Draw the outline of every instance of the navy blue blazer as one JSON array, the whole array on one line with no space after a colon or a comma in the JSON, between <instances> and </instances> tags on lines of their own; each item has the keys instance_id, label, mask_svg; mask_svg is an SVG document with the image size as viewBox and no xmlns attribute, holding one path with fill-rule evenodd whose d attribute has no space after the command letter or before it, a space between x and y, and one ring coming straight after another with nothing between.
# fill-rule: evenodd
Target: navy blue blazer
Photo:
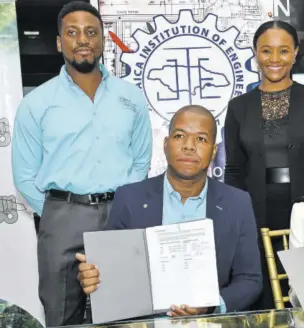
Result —
<instances>
[{"instance_id":1,"label":"navy blue blazer","mask_svg":"<svg viewBox=\"0 0 304 328\"><path fill-rule=\"evenodd\" d=\"M206 217L213 219L217 260L218 276L221 295L227 307L227 312L239 311L246 309L256 300L262 289L262 278L260 264L260 256L257 241L257 230L250 197L248 193L209 178L208 183ZM117 189L109 219L107 230L122 229L139 229L162 225L163 203L163 194L164 174L140 182L123 186Z\"/></svg>"}]
</instances>

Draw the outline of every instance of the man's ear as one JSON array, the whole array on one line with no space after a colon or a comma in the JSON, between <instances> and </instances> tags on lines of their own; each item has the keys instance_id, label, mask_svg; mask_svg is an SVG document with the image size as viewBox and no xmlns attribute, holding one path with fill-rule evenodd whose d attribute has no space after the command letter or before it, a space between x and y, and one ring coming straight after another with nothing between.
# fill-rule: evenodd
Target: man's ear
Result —
<instances>
[{"instance_id":1,"label":"man's ear","mask_svg":"<svg viewBox=\"0 0 304 328\"><path fill-rule=\"evenodd\" d=\"M62 47L60 35L59 37L58 35L56 40L57 46L57 51L61 53L62 53Z\"/></svg>"},{"instance_id":2,"label":"man's ear","mask_svg":"<svg viewBox=\"0 0 304 328\"><path fill-rule=\"evenodd\" d=\"M165 155L167 152L167 147L168 141L168 137L165 137L164 140L164 145L163 146Z\"/></svg>"}]
</instances>

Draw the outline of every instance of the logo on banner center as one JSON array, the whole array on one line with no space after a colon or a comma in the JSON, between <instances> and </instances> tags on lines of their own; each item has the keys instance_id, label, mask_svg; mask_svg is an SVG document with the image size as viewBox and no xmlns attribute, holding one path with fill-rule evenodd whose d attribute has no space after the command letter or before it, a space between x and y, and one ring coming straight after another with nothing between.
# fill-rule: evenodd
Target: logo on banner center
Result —
<instances>
[{"instance_id":1,"label":"logo on banner center","mask_svg":"<svg viewBox=\"0 0 304 328\"><path fill-rule=\"evenodd\" d=\"M139 46L134 53L122 53L121 61L130 67L130 74L124 78L134 83L143 90L152 110L165 120L170 120L173 114L182 106L190 104L199 104L211 110L216 118L225 112L229 100L233 97L245 93L249 84L258 81L258 74L249 70L250 60L253 56L252 48L238 48L235 43L240 32L234 27L221 32L217 27L217 16L209 13L201 23L194 20L191 10L181 10L177 21L173 23L168 21L162 14L154 18L155 29L154 33L149 34L140 29L134 32L133 37Z\"/></svg>"}]
</instances>

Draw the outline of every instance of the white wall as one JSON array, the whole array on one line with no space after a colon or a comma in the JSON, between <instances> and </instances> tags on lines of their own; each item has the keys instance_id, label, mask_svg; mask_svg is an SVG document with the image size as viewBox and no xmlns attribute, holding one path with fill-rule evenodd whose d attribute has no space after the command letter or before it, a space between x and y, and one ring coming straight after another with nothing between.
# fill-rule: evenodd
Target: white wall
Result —
<instances>
[{"instance_id":1,"label":"white wall","mask_svg":"<svg viewBox=\"0 0 304 328\"><path fill-rule=\"evenodd\" d=\"M100 0L90 0L90 3L95 7L98 9L99 9L98 2Z\"/></svg>"}]
</instances>

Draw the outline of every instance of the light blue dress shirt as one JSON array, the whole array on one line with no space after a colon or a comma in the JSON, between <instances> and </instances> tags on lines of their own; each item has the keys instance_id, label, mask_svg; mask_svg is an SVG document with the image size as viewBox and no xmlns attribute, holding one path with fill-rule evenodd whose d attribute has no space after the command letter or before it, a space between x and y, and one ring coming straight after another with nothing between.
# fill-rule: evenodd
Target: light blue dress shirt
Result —
<instances>
[{"instance_id":1,"label":"light blue dress shirt","mask_svg":"<svg viewBox=\"0 0 304 328\"><path fill-rule=\"evenodd\" d=\"M181 196L178 192L175 191L169 181L166 173L164 178L163 209L163 216L162 223L163 225L179 223L196 220L205 219L206 217L207 192L208 188L208 179L207 179L204 187L199 196L194 197L190 197L186 200L185 204L182 203ZM215 309L215 313L217 312L222 313L226 313L227 309L224 301L221 296L220 301L220 306Z\"/></svg>"},{"instance_id":2,"label":"light blue dress shirt","mask_svg":"<svg viewBox=\"0 0 304 328\"><path fill-rule=\"evenodd\" d=\"M197 220L206 218L206 200L208 185L208 179L207 179L204 187L199 196L195 197L189 197L183 205L181 195L175 191L169 181L166 172L164 180L163 216L162 221L163 225L170 224L179 223L189 221Z\"/></svg>"},{"instance_id":3,"label":"light blue dress shirt","mask_svg":"<svg viewBox=\"0 0 304 328\"><path fill-rule=\"evenodd\" d=\"M22 101L17 112L15 120L12 147L12 164L14 181L17 188L35 211L41 216L46 190L53 189L68 191L78 194L90 194L114 191L120 186L129 183L140 181L146 178L151 163L152 143L152 137L151 126L147 104L143 95L139 88L132 84L109 74L102 64L100 67L103 77L102 81L97 90L93 101L75 84L63 66L59 75L30 92Z\"/></svg>"}]
</instances>

